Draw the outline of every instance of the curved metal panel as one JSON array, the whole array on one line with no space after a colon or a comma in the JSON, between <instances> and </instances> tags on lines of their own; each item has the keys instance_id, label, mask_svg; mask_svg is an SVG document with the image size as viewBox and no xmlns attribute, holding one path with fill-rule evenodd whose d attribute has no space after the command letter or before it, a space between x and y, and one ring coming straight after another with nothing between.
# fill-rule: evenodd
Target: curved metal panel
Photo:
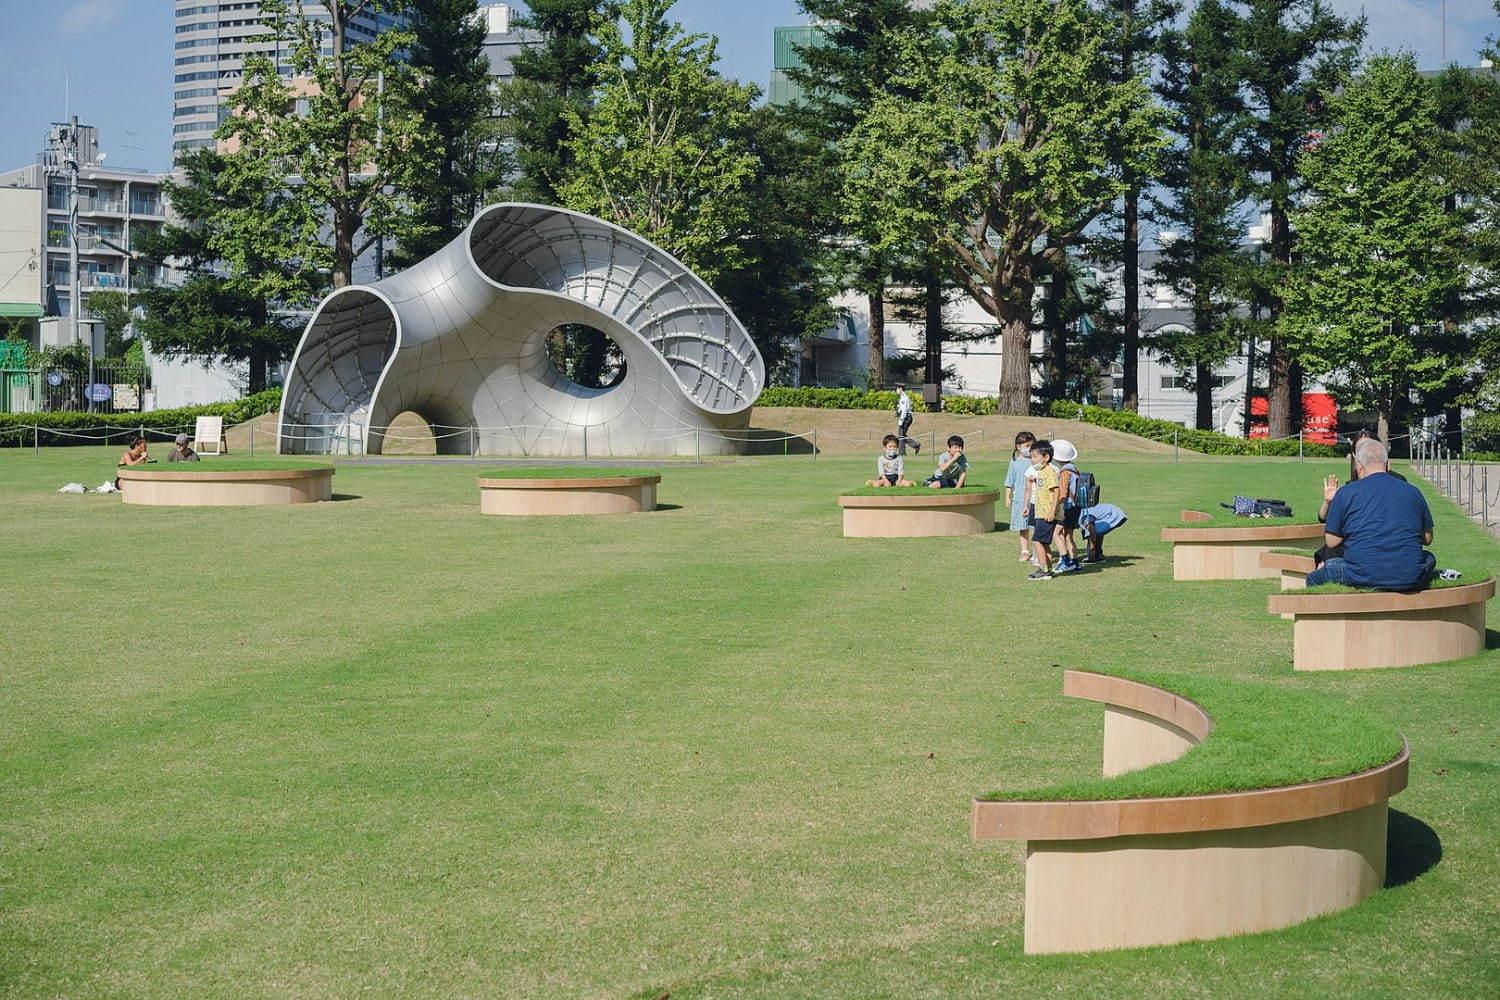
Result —
<instances>
[{"instance_id":1,"label":"curved metal panel","mask_svg":"<svg viewBox=\"0 0 1500 1000\"><path fill-rule=\"evenodd\" d=\"M747 428L750 409L765 383L764 365L753 342L727 305L697 276L661 248L608 222L560 208L504 203L479 212L464 234L418 265L375 284L338 290L318 307L295 354L283 401L281 443L283 451L333 450L338 435L317 431L338 413L347 427L364 428L365 450L378 454L384 441L379 430L401 412L413 410L435 425L440 453L611 457L737 452L740 442L719 435ZM546 352L547 334L565 324L587 324L607 334L627 360L624 378L609 389L588 389L557 373Z\"/></svg>"}]
</instances>

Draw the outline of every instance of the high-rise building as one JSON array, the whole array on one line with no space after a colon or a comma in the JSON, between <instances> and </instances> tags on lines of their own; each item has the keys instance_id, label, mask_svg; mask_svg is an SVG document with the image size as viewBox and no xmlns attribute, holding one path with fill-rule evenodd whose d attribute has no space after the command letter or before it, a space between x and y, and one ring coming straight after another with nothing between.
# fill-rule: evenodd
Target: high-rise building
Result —
<instances>
[{"instance_id":1,"label":"high-rise building","mask_svg":"<svg viewBox=\"0 0 1500 1000\"><path fill-rule=\"evenodd\" d=\"M790 76L790 71L806 68L800 50L826 44L827 34L823 26L816 24L796 26L782 26L773 28L773 68L771 74L768 101L772 106L786 106L796 103L803 97L804 89Z\"/></svg>"},{"instance_id":2,"label":"high-rise building","mask_svg":"<svg viewBox=\"0 0 1500 1000\"><path fill-rule=\"evenodd\" d=\"M266 34L258 2L211 2L202 0L175 0L174 38L173 155L196 148L211 148L216 144L213 135L226 111L223 95L239 86L243 76L246 56L256 53L281 56L276 43L254 40ZM349 26L350 35L361 41L374 40L380 33L405 23L405 15L368 10L359 14ZM318 2L305 4L309 18L327 20L328 14ZM290 76L290 67L282 67L282 72Z\"/></svg>"},{"instance_id":3,"label":"high-rise building","mask_svg":"<svg viewBox=\"0 0 1500 1000\"><path fill-rule=\"evenodd\" d=\"M479 15L484 21L487 32L483 50L490 65L490 75L497 84L504 84L513 80L512 59L522 48L540 41L541 37L539 33L518 28L514 23L516 10L511 4L489 4L479 7Z\"/></svg>"}]
</instances>

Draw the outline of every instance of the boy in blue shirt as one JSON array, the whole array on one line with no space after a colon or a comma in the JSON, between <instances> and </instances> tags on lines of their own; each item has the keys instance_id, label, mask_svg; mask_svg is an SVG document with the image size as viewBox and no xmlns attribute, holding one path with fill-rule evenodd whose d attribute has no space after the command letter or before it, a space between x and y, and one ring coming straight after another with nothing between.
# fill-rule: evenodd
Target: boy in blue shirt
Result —
<instances>
[{"instance_id":1,"label":"boy in blue shirt","mask_svg":"<svg viewBox=\"0 0 1500 1000\"><path fill-rule=\"evenodd\" d=\"M1083 510L1079 520L1087 545L1087 553L1083 561L1089 563L1101 562L1104 558L1102 543L1102 537L1127 522L1129 516L1119 507L1112 504L1099 504Z\"/></svg>"}]
</instances>

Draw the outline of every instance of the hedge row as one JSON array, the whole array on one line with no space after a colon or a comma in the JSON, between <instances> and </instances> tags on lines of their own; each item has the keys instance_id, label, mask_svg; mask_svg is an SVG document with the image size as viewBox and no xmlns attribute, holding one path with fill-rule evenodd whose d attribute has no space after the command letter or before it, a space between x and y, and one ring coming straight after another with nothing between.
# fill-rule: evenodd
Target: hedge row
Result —
<instances>
[{"instance_id":1,"label":"hedge row","mask_svg":"<svg viewBox=\"0 0 1500 1000\"><path fill-rule=\"evenodd\" d=\"M755 405L765 407L794 407L824 409L858 409L895 411L896 403L895 390L872 390L848 388L786 387L767 387L761 394ZM946 413L968 415L993 415L998 412L996 399L987 397L943 396L941 409ZM914 412L927 412L927 408L919 396L912 394L911 399Z\"/></svg>"},{"instance_id":2,"label":"hedge row","mask_svg":"<svg viewBox=\"0 0 1500 1000\"><path fill-rule=\"evenodd\" d=\"M127 433L142 428L164 434L190 429L198 416L222 416L227 427L279 409L281 400L281 389L272 389L234 401L140 413L104 414L68 411L0 414L0 447L30 446L39 439L41 445L81 445L123 442Z\"/></svg>"},{"instance_id":3,"label":"hedge row","mask_svg":"<svg viewBox=\"0 0 1500 1000\"><path fill-rule=\"evenodd\" d=\"M1182 448L1205 454L1220 455L1279 456L1297 456L1299 452L1309 457L1339 457L1344 453L1334 446L1310 443L1302 444L1297 440L1240 439L1216 432L1184 428L1169 421L1147 418L1129 411L1120 411L1066 401L1054 401L1048 414L1054 418L1074 419L1158 441L1174 442Z\"/></svg>"}]
</instances>

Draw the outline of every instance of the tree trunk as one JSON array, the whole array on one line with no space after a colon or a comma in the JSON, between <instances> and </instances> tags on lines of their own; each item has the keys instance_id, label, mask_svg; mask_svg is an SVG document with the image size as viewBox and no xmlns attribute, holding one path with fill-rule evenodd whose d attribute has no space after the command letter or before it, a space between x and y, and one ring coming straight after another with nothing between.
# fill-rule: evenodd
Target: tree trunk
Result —
<instances>
[{"instance_id":1,"label":"tree trunk","mask_svg":"<svg viewBox=\"0 0 1500 1000\"><path fill-rule=\"evenodd\" d=\"M926 383L942 384L942 352L944 337L943 308L944 302L944 291L941 277L936 265L929 265L926 276L924 323L924 334L926 358Z\"/></svg>"},{"instance_id":2,"label":"tree trunk","mask_svg":"<svg viewBox=\"0 0 1500 1000\"><path fill-rule=\"evenodd\" d=\"M1041 306L1042 327L1047 336L1047 375L1045 383L1045 397L1048 401L1065 399L1068 374L1068 334L1062 308L1062 297L1065 293L1065 285L1070 276L1070 269L1065 265L1052 270L1049 291L1044 295Z\"/></svg>"},{"instance_id":3,"label":"tree trunk","mask_svg":"<svg viewBox=\"0 0 1500 1000\"><path fill-rule=\"evenodd\" d=\"M880 284L867 296L870 313L868 355L868 388L874 390L883 388L885 384L885 365L884 358L885 340L884 285Z\"/></svg>"},{"instance_id":4,"label":"tree trunk","mask_svg":"<svg viewBox=\"0 0 1500 1000\"><path fill-rule=\"evenodd\" d=\"M1029 276L1013 278L1009 287L995 290L996 318L1000 328L1002 345L1002 364L998 398L998 409L1001 414L1029 415L1031 399L1031 363L1030 352L1033 284Z\"/></svg>"},{"instance_id":5,"label":"tree trunk","mask_svg":"<svg viewBox=\"0 0 1500 1000\"><path fill-rule=\"evenodd\" d=\"M1270 336L1270 348L1268 362L1268 436L1273 439L1290 437L1294 433L1293 418L1296 405L1293 400L1294 382L1293 361L1277 331L1284 300L1280 292L1281 277L1290 263L1291 235L1285 203L1274 200L1270 206L1271 226L1271 262L1277 269L1277 286L1268 297ZM1269 173L1273 189L1279 189L1283 176L1280 170L1274 169Z\"/></svg>"},{"instance_id":6,"label":"tree trunk","mask_svg":"<svg viewBox=\"0 0 1500 1000\"><path fill-rule=\"evenodd\" d=\"M1377 435L1380 441L1389 451L1390 441L1391 408L1389 404L1382 403L1377 410Z\"/></svg>"},{"instance_id":7,"label":"tree trunk","mask_svg":"<svg viewBox=\"0 0 1500 1000\"><path fill-rule=\"evenodd\" d=\"M1214 374L1212 368L1201 362L1195 364L1195 427L1200 430L1214 430L1213 421L1213 404Z\"/></svg>"},{"instance_id":8,"label":"tree trunk","mask_svg":"<svg viewBox=\"0 0 1500 1000\"><path fill-rule=\"evenodd\" d=\"M252 347L249 352L248 389L248 394L254 394L265 390L267 386L267 371L268 367L266 353L264 349L257 347Z\"/></svg>"},{"instance_id":9,"label":"tree trunk","mask_svg":"<svg viewBox=\"0 0 1500 1000\"><path fill-rule=\"evenodd\" d=\"M355 260L354 243L356 225L342 212L336 212L334 223L334 261L331 276L333 289L343 288L352 284L352 272Z\"/></svg>"},{"instance_id":10,"label":"tree trunk","mask_svg":"<svg viewBox=\"0 0 1500 1000\"><path fill-rule=\"evenodd\" d=\"M1122 363L1123 409L1131 411L1139 411L1139 358L1140 336L1139 269L1139 221L1138 216L1139 186L1126 170L1127 188L1123 198L1122 227L1123 302ZM1120 56L1120 80L1133 79L1133 27L1135 0L1119 0L1121 49Z\"/></svg>"}]
</instances>

